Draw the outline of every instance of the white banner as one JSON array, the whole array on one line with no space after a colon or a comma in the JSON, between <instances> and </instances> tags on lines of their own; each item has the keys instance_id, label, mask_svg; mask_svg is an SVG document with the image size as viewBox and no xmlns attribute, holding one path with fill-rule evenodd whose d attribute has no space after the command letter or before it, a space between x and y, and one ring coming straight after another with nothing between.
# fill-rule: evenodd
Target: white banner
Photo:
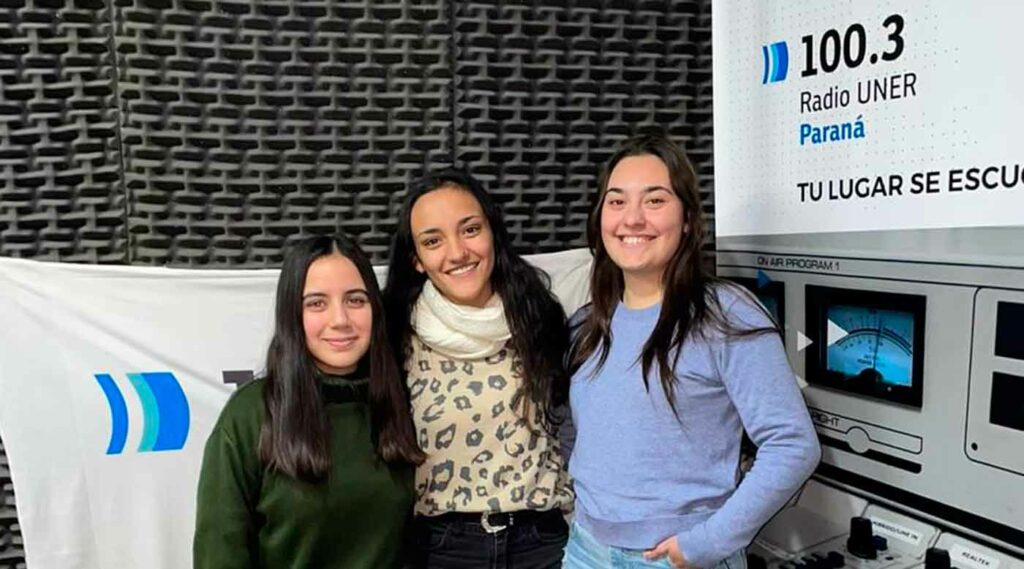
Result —
<instances>
[{"instance_id":1,"label":"white banner","mask_svg":"<svg viewBox=\"0 0 1024 569\"><path fill-rule=\"evenodd\" d=\"M0 430L10 465L28 566L34 569L100 569L121 568L180 569L190 567L196 485L205 440L232 388L230 371L260 371L271 334L277 270L189 270L56 264L0 258ZM590 259L588 251L577 250L529 258L552 276L554 290L570 312L586 301Z\"/></svg>"},{"instance_id":2,"label":"white banner","mask_svg":"<svg viewBox=\"0 0 1024 569\"><path fill-rule=\"evenodd\" d=\"M713 5L713 64L716 233L718 237L794 233L1019 225L1024 207L1024 159L1018 139L1024 127L1024 74L1017 73L1024 3L1003 1L976 3L959 0L774 2L751 0L714 0Z\"/></svg>"}]
</instances>

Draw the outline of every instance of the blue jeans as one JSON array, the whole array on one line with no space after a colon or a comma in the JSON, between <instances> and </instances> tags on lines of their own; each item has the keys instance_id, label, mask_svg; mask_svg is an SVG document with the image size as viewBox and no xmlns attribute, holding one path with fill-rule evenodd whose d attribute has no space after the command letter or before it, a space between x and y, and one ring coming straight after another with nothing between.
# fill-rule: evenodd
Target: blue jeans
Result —
<instances>
[{"instance_id":1,"label":"blue jeans","mask_svg":"<svg viewBox=\"0 0 1024 569\"><path fill-rule=\"evenodd\" d=\"M673 567L667 557L652 561L645 560L643 550L626 549L601 544L589 533L574 522L571 528L562 568L567 569L669 569ZM741 550L718 564L714 569L746 569L745 553Z\"/></svg>"}]
</instances>

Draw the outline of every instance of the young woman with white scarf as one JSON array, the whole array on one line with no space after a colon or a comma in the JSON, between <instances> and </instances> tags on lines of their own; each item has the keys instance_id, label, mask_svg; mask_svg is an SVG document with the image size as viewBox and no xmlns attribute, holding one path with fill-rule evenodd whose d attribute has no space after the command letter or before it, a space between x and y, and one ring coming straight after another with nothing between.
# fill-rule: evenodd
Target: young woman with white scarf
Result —
<instances>
[{"instance_id":1,"label":"young woman with white scarf","mask_svg":"<svg viewBox=\"0 0 1024 569\"><path fill-rule=\"evenodd\" d=\"M415 567L456 569L499 566L518 569L559 567L569 530L560 511L571 506L573 498L555 432L554 408L567 400L567 378L563 361L569 341L564 312L548 289L545 276L514 252L498 206L471 175L450 169L428 177L407 194L391 254L385 298L390 336L404 365L418 441L428 458L417 470L413 555Z\"/></svg>"}]
</instances>

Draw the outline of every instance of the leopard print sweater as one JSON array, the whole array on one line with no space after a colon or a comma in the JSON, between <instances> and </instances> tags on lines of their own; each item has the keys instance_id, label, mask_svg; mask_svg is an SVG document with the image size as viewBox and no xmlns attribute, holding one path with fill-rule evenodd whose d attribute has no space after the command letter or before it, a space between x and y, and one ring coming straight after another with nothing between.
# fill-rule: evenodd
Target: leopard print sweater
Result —
<instances>
[{"instance_id":1,"label":"leopard print sweater","mask_svg":"<svg viewBox=\"0 0 1024 569\"><path fill-rule=\"evenodd\" d=\"M507 348L488 358L455 360L433 350L414 336L411 340L413 349L407 365L412 411L420 445L429 457L416 471L416 514L429 516L452 512L504 512L571 508L573 495L556 437L540 426L538 405L531 405L529 425L511 405L514 395L522 380L520 360Z\"/></svg>"}]
</instances>

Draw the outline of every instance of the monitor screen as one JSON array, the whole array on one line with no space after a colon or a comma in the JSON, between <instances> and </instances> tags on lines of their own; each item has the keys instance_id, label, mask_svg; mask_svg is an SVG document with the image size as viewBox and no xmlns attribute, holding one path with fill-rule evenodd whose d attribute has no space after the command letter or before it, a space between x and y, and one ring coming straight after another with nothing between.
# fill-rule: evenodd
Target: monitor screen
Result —
<instances>
[{"instance_id":1,"label":"monitor screen","mask_svg":"<svg viewBox=\"0 0 1024 569\"><path fill-rule=\"evenodd\" d=\"M993 372L992 392L990 406L990 422L996 425L1024 432L1024 377L998 372Z\"/></svg>"},{"instance_id":2,"label":"monitor screen","mask_svg":"<svg viewBox=\"0 0 1024 569\"><path fill-rule=\"evenodd\" d=\"M1024 304L1001 301L997 306L997 321L995 355L1002 357L1020 360L1024 360Z\"/></svg>"},{"instance_id":3,"label":"monitor screen","mask_svg":"<svg viewBox=\"0 0 1024 569\"><path fill-rule=\"evenodd\" d=\"M920 407L922 399L925 312L926 300L925 296L864 290L844 289L806 285L806 334L815 343L805 351L807 361L806 379L810 383L854 394L878 398L897 403Z\"/></svg>"},{"instance_id":4,"label":"monitor screen","mask_svg":"<svg viewBox=\"0 0 1024 569\"><path fill-rule=\"evenodd\" d=\"M911 387L913 374L913 348L914 314L904 311L888 310L848 305L833 305L826 308L826 318L847 334L826 348L826 369L843 375L846 381L857 381L875 383L885 386Z\"/></svg>"}]
</instances>

